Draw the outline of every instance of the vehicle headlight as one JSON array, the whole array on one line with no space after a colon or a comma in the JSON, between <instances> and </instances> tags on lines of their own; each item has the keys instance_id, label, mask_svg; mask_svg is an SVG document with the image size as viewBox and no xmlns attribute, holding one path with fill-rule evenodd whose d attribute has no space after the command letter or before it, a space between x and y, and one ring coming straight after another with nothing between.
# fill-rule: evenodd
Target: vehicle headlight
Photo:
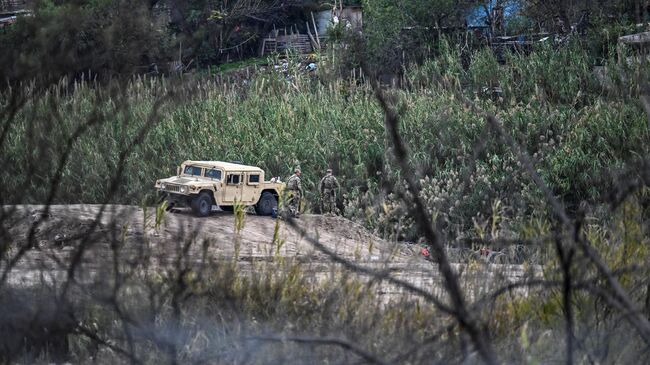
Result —
<instances>
[{"instance_id":1,"label":"vehicle headlight","mask_svg":"<svg viewBox=\"0 0 650 365\"><path fill-rule=\"evenodd\" d=\"M160 186L160 187L163 191L164 189L165 191L166 185L165 183L161 183Z\"/></svg>"},{"instance_id":2,"label":"vehicle headlight","mask_svg":"<svg viewBox=\"0 0 650 365\"><path fill-rule=\"evenodd\" d=\"M180 188L180 192L182 193L186 193L187 191L187 187L185 186L181 186Z\"/></svg>"}]
</instances>

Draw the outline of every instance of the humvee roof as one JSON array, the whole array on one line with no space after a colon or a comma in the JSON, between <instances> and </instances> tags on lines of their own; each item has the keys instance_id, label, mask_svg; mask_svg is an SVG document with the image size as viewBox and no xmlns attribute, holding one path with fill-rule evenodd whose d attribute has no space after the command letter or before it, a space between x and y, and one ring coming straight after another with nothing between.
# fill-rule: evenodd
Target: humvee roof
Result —
<instances>
[{"instance_id":1,"label":"humvee roof","mask_svg":"<svg viewBox=\"0 0 650 365\"><path fill-rule=\"evenodd\" d=\"M205 167L210 168L217 167L222 168L227 171L245 171L243 172L252 171L262 171L259 167L227 162L217 161L196 161L188 160L184 162L183 161L183 165L194 165L200 167Z\"/></svg>"}]
</instances>

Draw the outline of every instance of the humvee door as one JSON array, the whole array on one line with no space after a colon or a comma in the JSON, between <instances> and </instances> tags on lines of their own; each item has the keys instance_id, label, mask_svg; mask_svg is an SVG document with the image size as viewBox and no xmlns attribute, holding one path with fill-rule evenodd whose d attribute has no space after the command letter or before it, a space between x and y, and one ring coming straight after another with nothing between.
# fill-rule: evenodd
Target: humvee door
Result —
<instances>
[{"instance_id":1,"label":"humvee door","mask_svg":"<svg viewBox=\"0 0 650 365\"><path fill-rule=\"evenodd\" d=\"M223 193L222 198L224 202L229 203L233 203L236 201L241 201L242 196L244 173L242 172L227 172L226 175L225 184L223 188Z\"/></svg>"}]
</instances>

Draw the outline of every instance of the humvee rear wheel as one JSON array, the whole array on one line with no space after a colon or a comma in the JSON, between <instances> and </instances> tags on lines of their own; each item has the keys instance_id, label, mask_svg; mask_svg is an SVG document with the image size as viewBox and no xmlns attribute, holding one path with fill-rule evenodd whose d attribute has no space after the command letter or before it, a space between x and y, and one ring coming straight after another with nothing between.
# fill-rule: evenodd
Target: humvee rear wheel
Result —
<instances>
[{"instance_id":1,"label":"humvee rear wheel","mask_svg":"<svg viewBox=\"0 0 650 365\"><path fill-rule=\"evenodd\" d=\"M191 205L192 210L194 214L200 217L206 217L210 212L212 203L210 195L206 192L202 192L192 200Z\"/></svg>"},{"instance_id":2,"label":"humvee rear wheel","mask_svg":"<svg viewBox=\"0 0 650 365\"><path fill-rule=\"evenodd\" d=\"M264 192L261 197L259 201L255 206L256 213L259 215L267 216L272 214L274 207L276 210L278 204L277 200L273 194L269 192Z\"/></svg>"}]
</instances>

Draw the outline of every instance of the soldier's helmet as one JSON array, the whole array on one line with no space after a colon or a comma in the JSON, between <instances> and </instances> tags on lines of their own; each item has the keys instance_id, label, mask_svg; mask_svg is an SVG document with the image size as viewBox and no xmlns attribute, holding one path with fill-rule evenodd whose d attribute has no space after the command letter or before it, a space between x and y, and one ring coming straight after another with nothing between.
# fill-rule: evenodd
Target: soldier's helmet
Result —
<instances>
[{"instance_id":1,"label":"soldier's helmet","mask_svg":"<svg viewBox=\"0 0 650 365\"><path fill-rule=\"evenodd\" d=\"M329 174L331 174L333 172L331 168L329 168L325 171Z\"/></svg>"},{"instance_id":2,"label":"soldier's helmet","mask_svg":"<svg viewBox=\"0 0 650 365\"><path fill-rule=\"evenodd\" d=\"M294 173L299 174L297 173L301 173L301 172L300 168L295 168Z\"/></svg>"}]
</instances>

